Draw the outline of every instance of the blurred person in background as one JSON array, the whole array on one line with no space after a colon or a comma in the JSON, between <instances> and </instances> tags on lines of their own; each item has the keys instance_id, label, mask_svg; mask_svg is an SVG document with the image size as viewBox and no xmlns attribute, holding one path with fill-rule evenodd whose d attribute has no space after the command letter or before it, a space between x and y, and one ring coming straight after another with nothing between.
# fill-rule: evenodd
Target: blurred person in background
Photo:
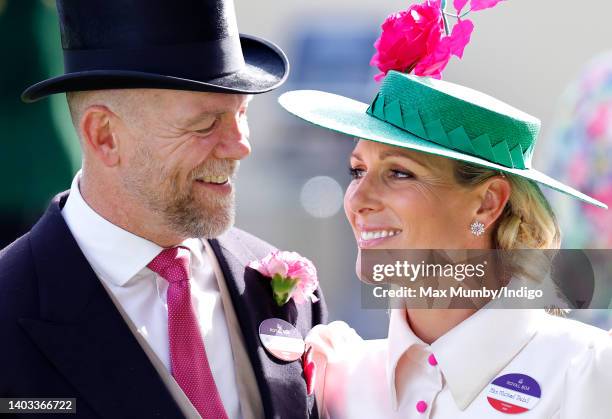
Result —
<instances>
[{"instance_id":1,"label":"blurred person in background","mask_svg":"<svg viewBox=\"0 0 612 419\"><path fill-rule=\"evenodd\" d=\"M279 100L285 109L308 122L359 139L349 159L352 181L345 193L344 208L358 246L357 275L366 282L359 259L369 249L530 249L535 257L539 250L560 249L561 238L560 226L539 185L549 187L591 206L593 211L605 212L608 205L534 169L530 164L540 126L539 120L496 99L463 86L436 80L452 54L461 56L473 27L468 20L458 20L450 33L444 16L444 3L431 0L390 16L383 25L383 33L375 45L378 51L372 61L381 71L379 92L370 105L337 95L316 91L294 91L283 94ZM514 413L531 418L609 418L612 406L608 391L612 386L612 339L605 330L547 313L542 309L500 309L495 300L477 308L445 309L418 309L405 302L407 307L391 310L388 339L364 341L343 321L315 327L307 338L316 367L316 394L322 417L339 418L383 417L388 418L491 418ZM516 280L539 283L546 280L533 260L511 258L499 272L501 283L510 286ZM489 7L497 2L471 0L471 11ZM460 8L468 2L455 1Z\"/></svg>"},{"instance_id":2,"label":"blurred person in background","mask_svg":"<svg viewBox=\"0 0 612 419\"><path fill-rule=\"evenodd\" d=\"M543 163L548 166L548 172L563 182L568 182L598 199L607 202L612 201L612 165L609 160L612 155L612 51L599 55L585 66L579 77L570 86L563 97L555 118L551 132L543 146ZM563 246L567 248L606 249L612 248L612 213L608 211L596 211L591 206L548 192L549 200L556 211L559 221L564 227Z\"/></svg>"},{"instance_id":3,"label":"blurred person in background","mask_svg":"<svg viewBox=\"0 0 612 419\"><path fill-rule=\"evenodd\" d=\"M67 113L65 102L45 101L28 106L19 99L23 86L34 80L47 77L60 70L62 65L57 16L53 1L33 0L26 1L12 0L0 0L0 54L3 58L0 73L0 175L3 180L3 190L0 196L0 250L26 232L44 210L51 197L68 183L78 168L80 158L78 145L69 118L57 118L63 112ZM15 35L19 33L19 42L15 41Z\"/></svg>"},{"instance_id":4,"label":"blurred person in background","mask_svg":"<svg viewBox=\"0 0 612 419\"><path fill-rule=\"evenodd\" d=\"M251 154L247 110L251 96L277 89L287 78L289 67L285 54L271 42L239 33L231 0L135 0L57 0L66 73L31 85L21 97L31 103L52 94L65 93L83 153L82 168L74 177L70 189L56 196L40 220L30 231L0 252L0 396L14 398L76 398L76 417L133 418L317 418L313 395L308 396L300 357L290 362L279 360L273 351L266 351L258 330L265 320L284 321L301 336L326 319L326 309L320 294L306 301L290 300L280 307L274 300L269 280L246 265L275 250L270 244L234 227L235 177L240 160ZM45 129L32 123L24 112L19 128L27 127L37 134L25 156L36 155L49 160L48 173L38 174L42 178L53 175L53 154L41 154L49 145ZM17 130L10 141L18 141L23 132ZM16 156L22 167L29 161Z\"/></svg>"},{"instance_id":5,"label":"blurred person in background","mask_svg":"<svg viewBox=\"0 0 612 419\"><path fill-rule=\"evenodd\" d=\"M612 166L609 161L612 154L612 51L607 51L595 57L586 64L578 76L564 92L557 110L550 133L543 144L542 155L547 157L541 161L550 173L558 179L571 184L600 200L608 202L612 201ZM608 260L606 249L612 249L612 213L608 211L598 211L587 205L554 193L546 193L562 226L564 226L562 247L570 249L602 249L598 252L591 252L591 257L600 259L602 274L611 279L612 271L612 261ZM574 318L607 328L612 327L611 310L578 310L569 314ZM599 286L612 288L609 280Z\"/></svg>"}]
</instances>

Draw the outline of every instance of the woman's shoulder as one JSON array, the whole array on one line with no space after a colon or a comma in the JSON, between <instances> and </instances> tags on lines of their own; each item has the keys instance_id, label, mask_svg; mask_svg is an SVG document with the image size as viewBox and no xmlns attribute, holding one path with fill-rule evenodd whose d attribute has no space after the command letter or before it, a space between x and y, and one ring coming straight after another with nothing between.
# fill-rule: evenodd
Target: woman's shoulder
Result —
<instances>
[{"instance_id":1,"label":"woman's shoulder","mask_svg":"<svg viewBox=\"0 0 612 419\"><path fill-rule=\"evenodd\" d=\"M553 359L559 358L564 353L569 354L564 380L564 395L561 410L563 417L574 417L607 418L612 407L612 398L610 398L610 388L612 388L612 337L608 331L574 320L547 315L541 333L553 340L557 349L550 352ZM562 363L557 363L560 368Z\"/></svg>"},{"instance_id":2,"label":"woman's shoulder","mask_svg":"<svg viewBox=\"0 0 612 419\"><path fill-rule=\"evenodd\" d=\"M539 334L556 341L560 344L566 345L570 345L579 349L598 348L602 350L607 349L612 349L612 336L608 331L579 321L563 317L548 314L544 314L542 318L542 322L539 328Z\"/></svg>"}]
</instances>

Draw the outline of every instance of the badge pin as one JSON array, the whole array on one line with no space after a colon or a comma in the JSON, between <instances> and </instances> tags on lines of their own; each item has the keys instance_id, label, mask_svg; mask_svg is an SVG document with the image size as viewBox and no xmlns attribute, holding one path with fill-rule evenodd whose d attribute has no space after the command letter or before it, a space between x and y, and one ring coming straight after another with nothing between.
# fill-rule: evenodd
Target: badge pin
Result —
<instances>
[{"instance_id":1,"label":"badge pin","mask_svg":"<svg viewBox=\"0 0 612 419\"><path fill-rule=\"evenodd\" d=\"M541 397L541 388L537 381L528 375L515 373L499 376L490 383L487 394L487 399L490 405L495 409L503 413L510 414L522 413L531 410L539 401Z\"/></svg>"},{"instance_id":2,"label":"badge pin","mask_svg":"<svg viewBox=\"0 0 612 419\"><path fill-rule=\"evenodd\" d=\"M263 321L259 327L259 337L265 349L273 356L278 359L285 361L294 361L300 359L304 352L305 348L305 342L300 332L293 325L282 319L276 318L271 318Z\"/></svg>"}]
</instances>

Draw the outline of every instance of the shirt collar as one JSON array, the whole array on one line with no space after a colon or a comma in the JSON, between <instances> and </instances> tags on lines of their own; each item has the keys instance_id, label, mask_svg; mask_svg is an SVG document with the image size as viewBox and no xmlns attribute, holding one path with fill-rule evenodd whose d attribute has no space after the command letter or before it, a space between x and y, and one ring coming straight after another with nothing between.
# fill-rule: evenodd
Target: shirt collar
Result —
<instances>
[{"instance_id":1,"label":"shirt collar","mask_svg":"<svg viewBox=\"0 0 612 419\"><path fill-rule=\"evenodd\" d=\"M490 309L484 307L429 345L425 344L411 329L406 317L406 311L402 309L392 310L389 331L387 377L393 403L396 407L398 399L395 384L395 371L400 358L412 345L425 345L433 353L444 376L454 399L459 409L464 410L487 385L535 335L537 328L537 321L544 314L544 310L526 309Z\"/></svg>"},{"instance_id":2,"label":"shirt collar","mask_svg":"<svg viewBox=\"0 0 612 419\"><path fill-rule=\"evenodd\" d=\"M108 281L117 286L123 286L138 273L155 257L164 249L160 246L119 227L104 218L94 211L85 201L80 193L79 186L81 171L74 176L68 198L62 210L62 214L72 234L95 273L103 280ZM196 249L202 249L198 239L187 239L181 244L190 248L192 254L199 254Z\"/></svg>"},{"instance_id":3,"label":"shirt collar","mask_svg":"<svg viewBox=\"0 0 612 419\"><path fill-rule=\"evenodd\" d=\"M408 323L405 309L391 309L388 337L388 352L387 375L393 409L397 411L399 400L395 383L396 368L400 359L404 353L414 346L420 346L427 347L428 345L415 335Z\"/></svg>"}]
</instances>

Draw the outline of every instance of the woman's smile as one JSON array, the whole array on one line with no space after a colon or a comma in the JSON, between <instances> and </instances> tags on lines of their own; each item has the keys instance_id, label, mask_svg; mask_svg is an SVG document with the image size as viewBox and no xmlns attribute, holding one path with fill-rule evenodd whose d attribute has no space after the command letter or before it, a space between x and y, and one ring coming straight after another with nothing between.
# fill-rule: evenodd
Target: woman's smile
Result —
<instances>
[{"instance_id":1,"label":"woman's smile","mask_svg":"<svg viewBox=\"0 0 612 419\"><path fill-rule=\"evenodd\" d=\"M403 232L398 228L386 226L376 226L358 223L356 232L358 244L360 248L373 248L383 245L385 246Z\"/></svg>"}]
</instances>

